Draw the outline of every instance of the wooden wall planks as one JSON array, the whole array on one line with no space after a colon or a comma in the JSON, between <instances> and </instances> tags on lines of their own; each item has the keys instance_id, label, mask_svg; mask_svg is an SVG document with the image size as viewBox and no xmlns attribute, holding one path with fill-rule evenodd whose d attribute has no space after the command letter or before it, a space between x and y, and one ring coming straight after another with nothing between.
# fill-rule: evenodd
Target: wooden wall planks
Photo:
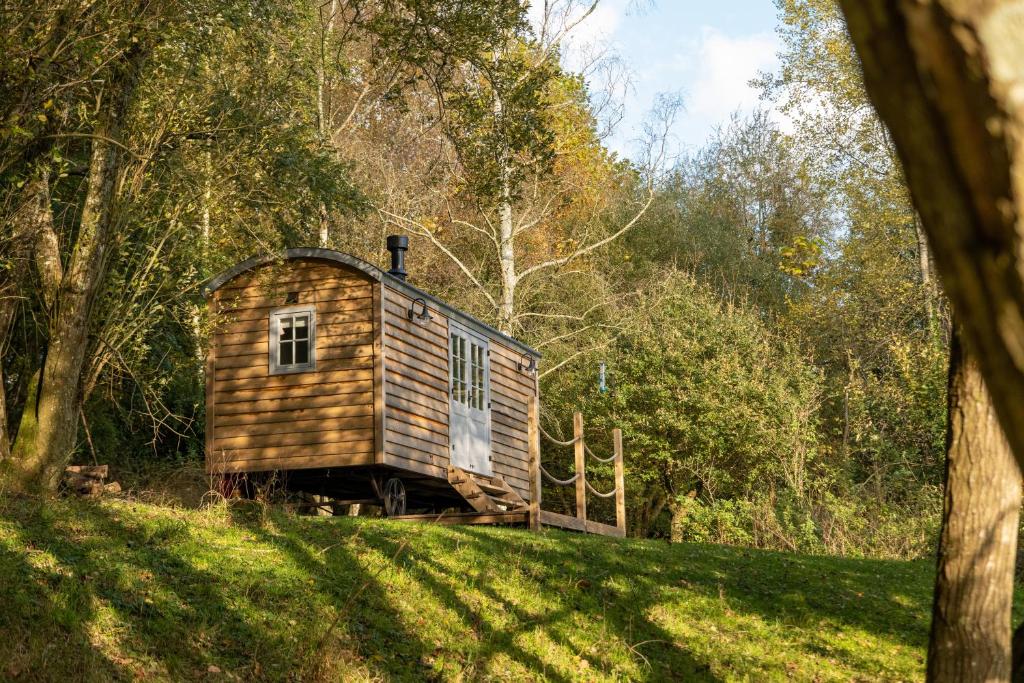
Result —
<instances>
[{"instance_id":1,"label":"wooden wall planks","mask_svg":"<svg viewBox=\"0 0 1024 683\"><path fill-rule=\"evenodd\" d=\"M435 309L430 309L432 320L425 323L410 321L407 312L413 302L411 298L384 285L383 289L385 430L384 454L386 463L398 466L416 463L427 467L418 469L444 477L449 463L448 400L448 322L446 317Z\"/></svg>"},{"instance_id":2,"label":"wooden wall planks","mask_svg":"<svg viewBox=\"0 0 1024 683\"><path fill-rule=\"evenodd\" d=\"M438 310L431 308L432 321L426 324L410 321L407 312L412 302L411 298L384 285L384 317L386 437L385 444L386 462L399 466L416 463L428 467L417 471L443 476L449 464L449 377L448 318ZM494 473L500 476L526 500L530 497L528 466L527 401L536 394L534 376L517 369L521 354L491 337L491 459Z\"/></svg>"},{"instance_id":3,"label":"wooden wall planks","mask_svg":"<svg viewBox=\"0 0 1024 683\"><path fill-rule=\"evenodd\" d=\"M352 465L374 462L374 289L377 285L365 275L340 264L306 259L264 266L240 275L215 292L211 300L216 316L208 373L208 422L208 466L211 470L233 472ZM289 292L297 293L298 303L316 306L316 371L270 376L268 361L268 321L271 310L285 304Z\"/></svg>"},{"instance_id":4,"label":"wooden wall planks","mask_svg":"<svg viewBox=\"0 0 1024 683\"><path fill-rule=\"evenodd\" d=\"M529 399L536 394L536 384L533 375L517 368L521 355L518 351L492 340L490 348L492 458L494 473L501 475L525 500L530 501L528 430L527 416Z\"/></svg>"},{"instance_id":5,"label":"wooden wall planks","mask_svg":"<svg viewBox=\"0 0 1024 683\"><path fill-rule=\"evenodd\" d=\"M424 323L407 318L413 298L342 264L312 259L300 259L258 267L237 277L215 292L210 302L217 317L208 362L208 467L213 471L235 472L383 464L445 479L449 462L449 434L448 317L436 308L430 308L431 321ZM530 498L527 410L529 400L537 394L535 376L518 369L520 351L490 337L491 450L493 470L526 500ZM271 376L268 367L268 319L273 308L285 305L289 292L297 293L299 304L314 304L317 317L316 372Z\"/></svg>"}]
</instances>

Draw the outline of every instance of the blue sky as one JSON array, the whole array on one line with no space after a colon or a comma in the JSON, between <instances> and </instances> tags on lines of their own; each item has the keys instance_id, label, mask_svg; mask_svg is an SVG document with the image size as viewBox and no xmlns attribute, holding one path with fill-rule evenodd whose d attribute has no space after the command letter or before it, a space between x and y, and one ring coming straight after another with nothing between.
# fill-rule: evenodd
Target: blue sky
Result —
<instances>
[{"instance_id":1,"label":"blue sky","mask_svg":"<svg viewBox=\"0 0 1024 683\"><path fill-rule=\"evenodd\" d=\"M583 44L605 43L620 57L632 73L632 88L626 93L624 118L608 142L612 148L628 156L634 147L631 143L640 133L640 125L660 92L681 93L685 107L673 132L680 147L691 150L700 146L717 126L737 109L748 111L758 105L758 93L747 84L761 70L773 70L777 65L778 38L775 33L777 22L776 9L772 0L602 0L595 13L576 29L567 53L567 66L574 68L573 60Z\"/></svg>"}]
</instances>

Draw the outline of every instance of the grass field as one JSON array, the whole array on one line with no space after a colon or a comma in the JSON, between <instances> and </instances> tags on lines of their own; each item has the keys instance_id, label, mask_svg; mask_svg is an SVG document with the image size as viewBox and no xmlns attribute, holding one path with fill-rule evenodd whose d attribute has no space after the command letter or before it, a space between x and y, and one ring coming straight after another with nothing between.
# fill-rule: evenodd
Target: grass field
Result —
<instances>
[{"instance_id":1,"label":"grass field","mask_svg":"<svg viewBox=\"0 0 1024 683\"><path fill-rule=\"evenodd\" d=\"M802 556L707 545L673 545L652 541L625 541L550 531L537 535L515 529L428 526L371 519L298 517L249 504L196 511L117 501L0 499L0 678L20 680L540 680L563 681L620 680L913 680L922 678L933 572L931 562L903 562Z\"/></svg>"}]
</instances>

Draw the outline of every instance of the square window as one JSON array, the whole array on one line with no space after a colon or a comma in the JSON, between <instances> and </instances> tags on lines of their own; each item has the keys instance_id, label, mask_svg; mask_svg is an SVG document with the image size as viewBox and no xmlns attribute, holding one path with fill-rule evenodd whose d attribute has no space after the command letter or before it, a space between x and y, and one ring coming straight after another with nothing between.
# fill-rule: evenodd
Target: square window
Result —
<instances>
[{"instance_id":1,"label":"square window","mask_svg":"<svg viewBox=\"0 0 1024 683\"><path fill-rule=\"evenodd\" d=\"M270 374L282 374L315 370L315 308L310 305L279 308L271 312L269 320L269 364Z\"/></svg>"}]
</instances>

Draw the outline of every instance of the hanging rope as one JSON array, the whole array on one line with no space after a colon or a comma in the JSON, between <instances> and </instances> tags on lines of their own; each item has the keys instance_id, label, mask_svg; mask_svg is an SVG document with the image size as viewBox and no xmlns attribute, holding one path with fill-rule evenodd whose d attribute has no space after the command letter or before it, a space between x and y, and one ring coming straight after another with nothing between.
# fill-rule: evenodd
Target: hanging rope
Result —
<instances>
[{"instance_id":1,"label":"hanging rope","mask_svg":"<svg viewBox=\"0 0 1024 683\"><path fill-rule=\"evenodd\" d=\"M587 454L588 454L597 461L601 463L612 463L615 459L615 454L607 458L602 458L595 455L584 442L584 448Z\"/></svg>"},{"instance_id":2,"label":"hanging rope","mask_svg":"<svg viewBox=\"0 0 1024 683\"><path fill-rule=\"evenodd\" d=\"M561 441L556 439L551 436L538 424L538 428L543 436L553 443L560 446L567 446L574 445L578 439L574 438L568 441Z\"/></svg>"},{"instance_id":3,"label":"hanging rope","mask_svg":"<svg viewBox=\"0 0 1024 683\"><path fill-rule=\"evenodd\" d=\"M540 470L543 475L550 481L555 484L560 485L568 485L574 483L579 477L578 473L572 477L568 479L564 480L560 480L554 477L542 466L540 466Z\"/></svg>"},{"instance_id":4,"label":"hanging rope","mask_svg":"<svg viewBox=\"0 0 1024 683\"><path fill-rule=\"evenodd\" d=\"M592 494L597 496L601 498L610 498L616 494L616 489L606 493L602 493L598 491L591 485L589 481L585 482L586 487Z\"/></svg>"}]
</instances>

